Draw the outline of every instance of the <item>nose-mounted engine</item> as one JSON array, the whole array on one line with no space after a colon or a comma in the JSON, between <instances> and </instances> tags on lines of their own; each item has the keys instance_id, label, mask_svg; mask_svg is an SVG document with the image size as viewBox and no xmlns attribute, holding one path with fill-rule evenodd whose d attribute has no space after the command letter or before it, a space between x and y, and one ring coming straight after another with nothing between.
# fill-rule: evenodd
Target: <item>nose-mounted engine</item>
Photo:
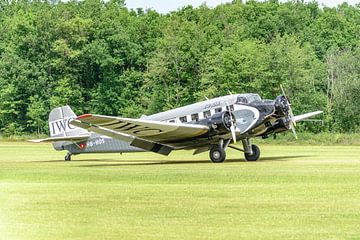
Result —
<instances>
[{"instance_id":1,"label":"nose-mounted engine","mask_svg":"<svg viewBox=\"0 0 360 240\"><path fill-rule=\"evenodd\" d=\"M280 85L283 94L277 97L274 102L275 112L275 116L277 119L267 130L264 135L267 135L273 133L285 131L291 129L296 139L297 137L295 129L296 123L294 119L294 115L292 111L290 102L288 98L287 98L283 89Z\"/></svg>"},{"instance_id":2,"label":"nose-mounted engine","mask_svg":"<svg viewBox=\"0 0 360 240\"><path fill-rule=\"evenodd\" d=\"M290 108L289 101L286 96L282 95L279 95L275 100L275 114L279 116L288 116L290 112Z\"/></svg>"}]
</instances>

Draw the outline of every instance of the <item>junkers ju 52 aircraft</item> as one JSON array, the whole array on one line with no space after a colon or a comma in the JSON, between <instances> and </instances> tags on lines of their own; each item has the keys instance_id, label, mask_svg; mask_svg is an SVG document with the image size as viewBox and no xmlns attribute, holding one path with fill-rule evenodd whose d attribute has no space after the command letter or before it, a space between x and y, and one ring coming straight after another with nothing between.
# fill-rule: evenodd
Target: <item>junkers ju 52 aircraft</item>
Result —
<instances>
[{"instance_id":1,"label":"junkers ju 52 aircraft","mask_svg":"<svg viewBox=\"0 0 360 240\"><path fill-rule=\"evenodd\" d=\"M292 111L290 102L284 93L273 100L262 100L258 94L233 94L204 101L175 109L136 119L92 114L84 114L80 116L76 116L69 106L65 106L53 109L49 116L49 126L51 137L45 139L31 140L35 142L52 142L55 150L68 150L65 160L70 161L72 155L87 153L117 153L147 151L167 155L174 150L193 150L195 155L209 150L211 162L217 163L224 162L226 155L225 150L229 147L244 152L246 161L257 161L260 156L260 148L251 143L251 138L258 137L266 138L268 135L285 131L292 130L296 138L295 125L299 121L319 114L323 111L317 111L295 116ZM242 149L234 145L239 141L242 141Z\"/></svg>"}]
</instances>

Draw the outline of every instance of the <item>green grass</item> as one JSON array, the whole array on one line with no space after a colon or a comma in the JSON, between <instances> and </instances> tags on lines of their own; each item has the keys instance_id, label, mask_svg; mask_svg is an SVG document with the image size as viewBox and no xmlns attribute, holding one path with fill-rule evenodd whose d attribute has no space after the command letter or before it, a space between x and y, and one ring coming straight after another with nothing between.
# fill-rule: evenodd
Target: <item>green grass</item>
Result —
<instances>
[{"instance_id":1,"label":"green grass","mask_svg":"<svg viewBox=\"0 0 360 240\"><path fill-rule=\"evenodd\" d=\"M284 145L326 145L353 145L360 146L360 133L342 133L320 132L322 133L302 132L298 131L298 139L295 139L292 132L287 132L276 135L276 139L273 138L274 135L269 136L266 140L259 139L259 138L255 139L256 142L261 144Z\"/></svg>"},{"instance_id":2,"label":"green grass","mask_svg":"<svg viewBox=\"0 0 360 240\"><path fill-rule=\"evenodd\" d=\"M1 142L0 147L0 239L202 239L360 239L360 147L348 146L262 146L262 160L258 162L244 162L241 153L228 150L228 161L222 164L209 163L207 153L192 157L191 152L174 152L168 158L151 153L96 155L82 155L73 157L73 162L63 162L64 152L54 152L49 144L11 143Z\"/></svg>"}]
</instances>

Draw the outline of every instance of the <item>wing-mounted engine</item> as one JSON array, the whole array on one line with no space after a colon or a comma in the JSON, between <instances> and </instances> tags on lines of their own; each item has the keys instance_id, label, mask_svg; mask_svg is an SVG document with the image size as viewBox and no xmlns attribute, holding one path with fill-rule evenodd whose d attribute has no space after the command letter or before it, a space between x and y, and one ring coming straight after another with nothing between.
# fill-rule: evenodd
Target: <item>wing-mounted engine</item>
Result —
<instances>
[{"instance_id":1,"label":"wing-mounted engine","mask_svg":"<svg viewBox=\"0 0 360 240\"><path fill-rule=\"evenodd\" d=\"M209 129L210 127L209 136L226 134L232 132L231 128L236 124L235 117L233 114L228 111L223 111L225 112L220 112L213 115L209 118L200 120L195 124L205 125L209 127Z\"/></svg>"},{"instance_id":2,"label":"wing-mounted engine","mask_svg":"<svg viewBox=\"0 0 360 240\"><path fill-rule=\"evenodd\" d=\"M277 133L286 131L290 129L290 125L291 123L290 119L286 117L282 117L282 118L277 119L272 125L268 127L264 133L262 135L266 137L267 136L274 133Z\"/></svg>"}]
</instances>

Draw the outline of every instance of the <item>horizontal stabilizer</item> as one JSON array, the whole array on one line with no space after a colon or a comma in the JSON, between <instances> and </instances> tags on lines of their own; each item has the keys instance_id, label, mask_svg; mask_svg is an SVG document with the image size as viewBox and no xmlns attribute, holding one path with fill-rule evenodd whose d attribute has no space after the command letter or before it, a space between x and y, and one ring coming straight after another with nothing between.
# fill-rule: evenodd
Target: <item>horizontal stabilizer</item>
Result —
<instances>
[{"instance_id":1,"label":"horizontal stabilizer","mask_svg":"<svg viewBox=\"0 0 360 240\"><path fill-rule=\"evenodd\" d=\"M43 139L39 139L29 140L29 142L37 143L46 142L51 142L68 141L73 141L71 142L78 141L86 140L90 137L89 133L88 135L73 136L55 137L51 137Z\"/></svg>"},{"instance_id":2,"label":"horizontal stabilizer","mask_svg":"<svg viewBox=\"0 0 360 240\"><path fill-rule=\"evenodd\" d=\"M318 115L324 112L322 111L314 111L316 112L312 112L300 115L294 116L294 121L297 122L301 121L308 118Z\"/></svg>"}]
</instances>

